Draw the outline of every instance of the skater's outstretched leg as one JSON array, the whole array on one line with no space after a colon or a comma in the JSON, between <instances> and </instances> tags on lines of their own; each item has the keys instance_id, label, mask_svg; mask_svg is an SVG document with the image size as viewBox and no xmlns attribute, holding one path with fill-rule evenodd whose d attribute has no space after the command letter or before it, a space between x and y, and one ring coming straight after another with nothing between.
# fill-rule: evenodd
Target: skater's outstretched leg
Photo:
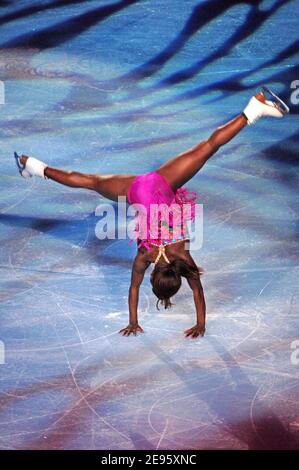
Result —
<instances>
[{"instance_id":1,"label":"skater's outstretched leg","mask_svg":"<svg viewBox=\"0 0 299 470\"><path fill-rule=\"evenodd\" d=\"M228 123L216 129L207 140L201 142L196 146L168 161L157 170L157 173L161 174L168 182L174 191L175 191L189 181L202 167L209 158L223 145L231 140L235 136L246 126L247 122L245 115L239 115Z\"/></svg>"},{"instance_id":2,"label":"skater's outstretched leg","mask_svg":"<svg viewBox=\"0 0 299 470\"><path fill-rule=\"evenodd\" d=\"M21 157L15 156L19 159L17 162L19 166L20 173L25 172L24 176L38 176L51 179L61 184L75 188L83 188L93 190L112 200L117 201L118 196L127 196L127 191L135 175L109 175L87 174L74 171L67 171L50 167L39 160L23 155Z\"/></svg>"},{"instance_id":3,"label":"skater's outstretched leg","mask_svg":"<svg viewBox=\"0 0 299 470\"><path fill-rule=\"evenodd\" d=\"M161 174L168 182L174 191L190 180L202 167L205 163L219 148L227 143L231 140L248 124L252 124L258 119L263 116L281 117L288 112L287 106L284 108L281 107L279 98L271 92L273 96L277 98L277 102L266 100L264 92L258 92L249 102L243 113L239 115L224 125L218 128L212 133L208 139L201 142L194 147L168 161L157 170L157 173ZM265 87L263 90L266 92L270 90Z\"/></svg>"},{"instance_id":4,"label":"skater's outstretched leg","mask_svg":"<svg viewBox=\"0 0 299 470\"><path fill-rule=\"evenodd\" d=\"M254 98L253 96L242 113L224 125L216 129L207 140L202 141L198 145L168 161L156 171L163 176L174 190L176 190L183 185L197 173L208 159L221 147L232 139L248 124L253 124L258 119L263 116L281 117L289 111L287 105L270 90L266 87L262 87L264 92L270 94L272 101L267 101L263 92L259 92ZM119 196L123 196L127 197L128 188L136 175L109 175L87 174L74 171L66 171L50 167L41 161L31 157L24 156L20 157L15 153L16 162L20 172L24 177L39 176L45 178L49 178L61 184L73 187L90 189L95 191L110 199L117 201Z\"/></svg>"}]
</instances>

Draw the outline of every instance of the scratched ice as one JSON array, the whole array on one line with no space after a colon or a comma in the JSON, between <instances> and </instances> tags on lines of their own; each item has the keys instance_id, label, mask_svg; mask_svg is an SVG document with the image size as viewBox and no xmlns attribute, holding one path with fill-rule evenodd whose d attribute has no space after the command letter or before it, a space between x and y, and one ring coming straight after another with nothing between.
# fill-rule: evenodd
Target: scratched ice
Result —
<instances>
[{"instance_id":1,"label":"scratched ice","mask_svg":"<svg viewBox=\"0 0 299 470\"><path fill-rule=\"evenodd\" d=\"M53 1L9 1L0 7L1 36L0 78L5 84L5 104L0 106L1 134L1 247L0 254L1 288L0 340L5 344L5 364L0 365L0 449L37 449L202 449L209 448L240 449L299 448L298 366L291 358L291 343L299 339L298 292L298 104L290 102L291 83L299 78L297 17L298 1L274 1L239 2L185 1L183 10L179 1L170 0L65 2ZM183 329L194 325L195 317L189 288L185 283L170 312L156 311L148 274L140 293L140 322L146 333L138 338L121 338L117 331L128 323L127 294L135 248L125 240L98 241L95 235L95 208L104 199L89 191L69 189L48 181L20 179L12 159L13 149L40 158L54 166L88 172L137 174L155 169L160 163L207 137L212 130L239 112L253 92L265 81L282 94L293 110L283 122L264 120L242 132L233 142L219 151L187 186L199 193L204 206L204 247L192 255L205 270L203 278L208 310L206 337L195 342L184 340Z\"/></svg>"}]
</instances>

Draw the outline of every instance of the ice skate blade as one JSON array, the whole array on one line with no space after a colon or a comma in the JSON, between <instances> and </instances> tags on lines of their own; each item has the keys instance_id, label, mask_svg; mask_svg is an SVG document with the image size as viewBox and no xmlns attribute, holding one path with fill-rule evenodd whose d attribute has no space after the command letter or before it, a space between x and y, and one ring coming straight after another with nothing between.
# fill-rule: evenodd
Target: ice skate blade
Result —
<instances>
[{"instance_id":1,"label":"ice skate blade","mask_svg":"<svg viewBox=\"0 0 299 470\"><path fill-rule=\"evenodd\" d=\"M289 107L284 102L284 101L279 98L276 94L265 85L262 86L262 91L266 92L267 93L273 98L274 98L274 104L279 110L283 115L288 114L290 111Z\"/></svg>"},{"instance_id":2,"label":"ice skate blade","mask_svg":"<svg viewBox=\"0 0 299 470\"><path fill-rule=\"evenodd\" d=\"M16 153L18 152L14 152L14 156L17 167L19 172L22 177L28 179L26 178L31 178L32 175L26 170L25 165L24 165L20 162L20 158L22 158Z\"/></svg>"},{"instance_id":3,"label":"ice skate blade","mask_svg":"<svg viewBox=\"0 0 299 470\"><path fill-rule=\"evenodd\" d=\"M20 174L22 175L22 171L24 170L25 166L21 164L20 159L21 157L16 153L18 152L14 152L14 156L16 164Z\"/></svg>"}]
</instances>

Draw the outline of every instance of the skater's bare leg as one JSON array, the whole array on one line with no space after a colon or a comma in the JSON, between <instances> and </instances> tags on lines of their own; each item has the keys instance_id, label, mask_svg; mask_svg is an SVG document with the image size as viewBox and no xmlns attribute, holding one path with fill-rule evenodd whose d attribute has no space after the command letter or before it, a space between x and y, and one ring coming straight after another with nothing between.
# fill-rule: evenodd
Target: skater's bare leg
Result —
<instances>
[{"instance_id":1,"label":"skater's bare leg","mask_svg":"<svg viewBox=\"0 0 299 470\"><path fill-rule=\"evenodd\" d=\"M107 175L87 174L74 171L67 171L54 168L47 166L43 172L46 177L66 186L77 188L83 188L93 190L112 200L117 201L118 196L127 196L127 191L131 183L135 176L133 175ZM27 156L21 156L21 163L25 164L28 158Z\"/></svg>"},{"instance_id":2,"label":"skater's bare leg","mask_svg":"<svg viewBox=\"0 0 299 470\"><path fill-rule=\"evenodd\" d=\"M168 161L156 171L163 176L174 190L176 190L183 185L197 173L205 163L220 147L224 145L232 139L248 124L253 124L262 117L268 116L280 118L289 112L288 106L273 92L264 86L263 91L267 94L271 94L271 101L267 100L264 94L260 92L250 99L242 114L239 115L224 125L216 129L207 140L202 141L198 145ZM49 167L43 162L34 158L29 158L25 156L21 158L15 153L16 164L21 175L26 178L32 176L47 177L67 186L91 189L113 200L117 200L119 196L127 196L128 189L135 176L133 175L107 175L85 174L73 171L68 172Z\"/></svg>"},{"instance_id":3,"label":"skater's bare leg","mask_svg":"<svg viewBox=\"0 0 299 470\"><path fill-rule=\"evenodd\" d=\"M201 142L194 147L168 161L157 170L157 173L161 174L169 183L173 190L176 190L190 180L202 167L211 156L216 153L219 148L227 143L235 137L247 124L247 120L244 114L241 114L236 117L224 125L216 129L207 140ZM265 101L265 97L262 93L258 93L255 97L261 101Z\"/></svg>"}]
</instances>

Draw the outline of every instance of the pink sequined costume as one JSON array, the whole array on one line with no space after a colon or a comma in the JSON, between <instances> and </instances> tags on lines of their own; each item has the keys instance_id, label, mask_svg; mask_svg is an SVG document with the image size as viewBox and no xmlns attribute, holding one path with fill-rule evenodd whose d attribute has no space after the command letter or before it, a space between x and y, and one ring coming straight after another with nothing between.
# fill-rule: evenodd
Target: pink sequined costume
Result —
<instances>
[{"instance_id":1,"label":"pink sequined costume","mask_svg":"<svg viewBox=\"0 0 299 470\"><path fill-rule=\"evenodd\" d=\"M138 216L138 220L135 232L135 237L138 243L138 247L143 246L150 250L150 245L155 245L159 246L177 242L177 241L189 239L188 229L185 223L189 220L194 220L195 214L195 203L197 196L195 192L189 192L183 187L179 188L175 193L163 176L155 172L150 172L145 174L135 177L130 186L128 192L128 200L130 204L141 204L145 210L144 215ZM155 204L165 208L167 212L161 211L155 212ZM166 214L171 206L170 218ZM155 230L156 223L159 230Z\"/></svg>"}]
</instances>

